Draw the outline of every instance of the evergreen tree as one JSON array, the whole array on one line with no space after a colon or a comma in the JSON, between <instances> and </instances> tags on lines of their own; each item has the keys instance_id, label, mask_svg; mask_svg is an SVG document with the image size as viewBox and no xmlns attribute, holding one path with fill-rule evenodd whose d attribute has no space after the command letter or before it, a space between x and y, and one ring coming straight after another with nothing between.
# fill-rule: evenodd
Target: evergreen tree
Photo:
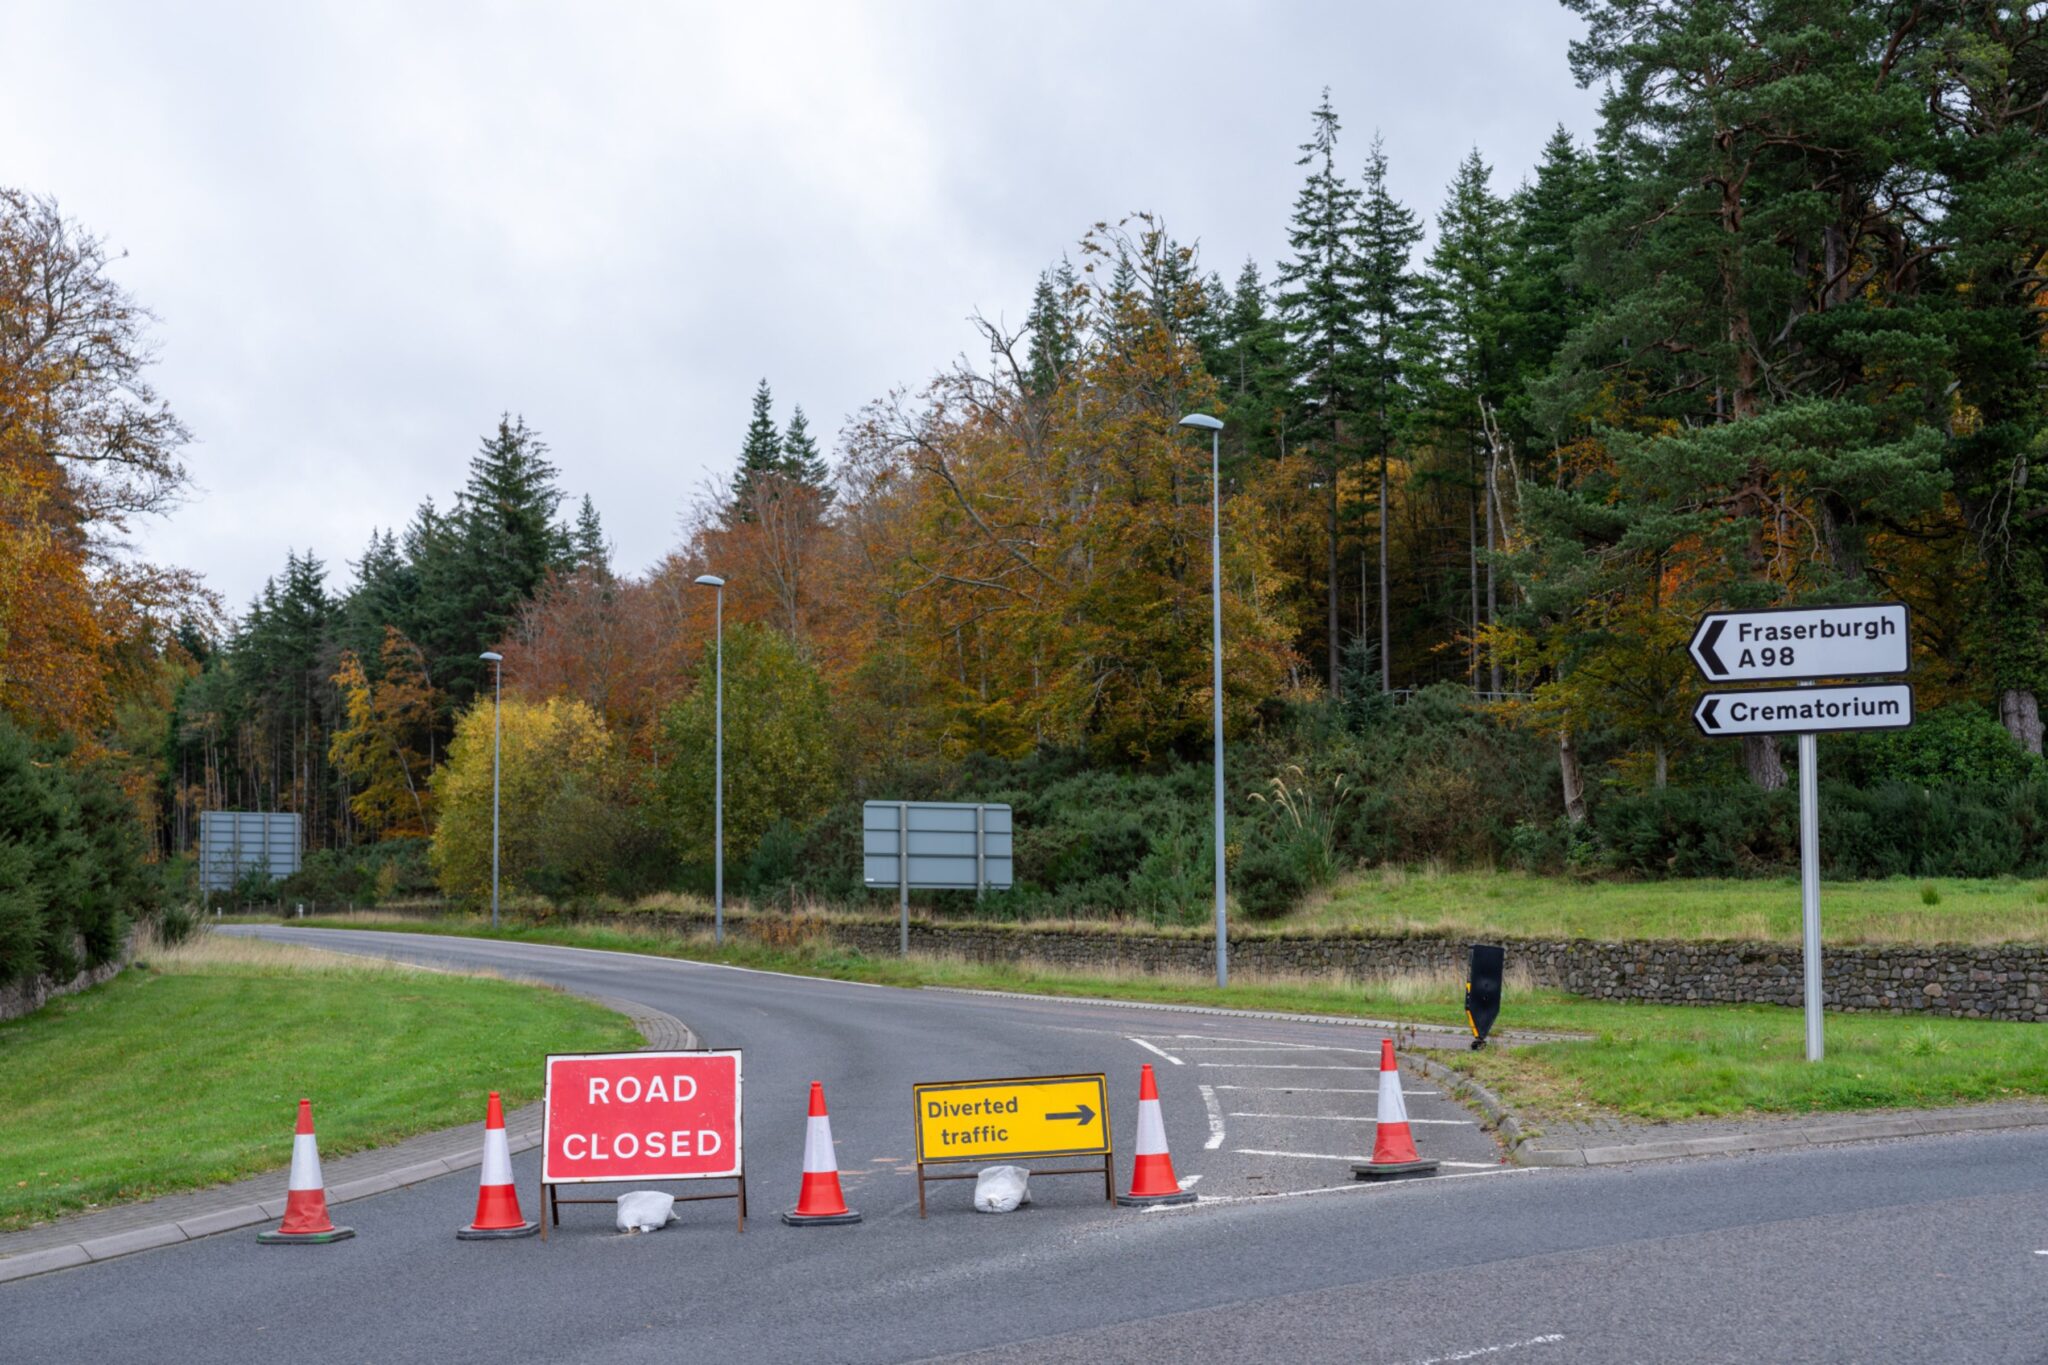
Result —
<instances>
[{"instance_id":1,"label":"evergreen tree","mask_svg":"<svg viewBox=\"0 0 2048 1365\"><path fill-rule=\"evenodd\" d=\"M611 578L610 551L604 535L599 516L591 498L586 494L581 500L575 525L570 534L570 554L575 566L602 579Z\"/></svg>"},{"instance_id":2,"label":"evergreen tree","mask_svg":"<svg viewBox=\"0 0 2048 1365\"><path fill-rule=\"evenodd\" d=\"M1296 201L1287 236L1293 256L1279 268L1278 306L1293 356L1294 389L1300 409L1298 427L1320 448L1327 505L1326 623L1325 649L1329 690L1335 696L1339 685L1338 563L1339 541L1338 478L1342 449L1358 410L1360 347L1354 235L1359 196L1335 170L1335 152L1340 126L1326 86L1320 106L1312 113L1312 134L1296 164L1311 168Z\"/></svg>"},{"instance_id":3,"label":"evergreen tree","mask_svg":"<svg viewBox=\"0 0 2048 1365\"><path fill-rule=\"evenodd\" d=\"M1083 293L1071 264L1063 259L1059 265L1042 273L1034 290L1032 307L1027 319L1027 379L1032 392L1042 400L1051 397L1077 358L1083 321L1078 302Z\"/></svg>"},{"instance_id":4,"label":"evergreen tree","mask_svg":"<svg viewBox=\"0 0 2048 1365\"><path fill-rule=\"evenodd\" d=\"M1270 310L1268 294L1255 261L1247 258L1232 289L1215 307L1219 318L1214 358L1208 364L1231 416L1225 442L1242 454L1275 457L1290 403L1287 342L1280 325Z\"/></svg>"},{"instance_id":5,"label":"evergreen tree","mask_svg":"<svg viewBox=\"0 0 2048 1365\"><path fill-rule=\"evenodd\" d=\"M467 482L449 516L442 518L424 505L410 540L418 546L412 557L420 584L413 640L425 651L433 684L444 691L453 712L465 708L484 686L488 668L476 657L502 640L522 603L531 597L550 573L572 567L571 534L553 519L563 497L545 443L522 419L506 416L472 461Z\"/></svg>"},{"instance_id":6,"label":"evergreen tree","mask_svg":"<svg viewBox=\"0 0 2048 1365\"><path fill-rule=\"evenodd\" d=\"M338 607L337 651L353 652L369 671L378 665L384 632L389 627L406 628L411 622L418 589L417 575L401 549L396 533L373 530L361 558L351 564L356 580Z\"/></svg>"},{"instance_id":7,"label":"evergreen tree","mask_svg":"<svg viewBox=\"0 0 2048 1365\"><path fill-rule=\"evenodd\" d=\"M1359 302L1360 358L1365 409L1363 416L1364 446L1376 463L1376 537L1378 553L1379 648L1375 652L1381 690L1391 690L1391 583L1389 542L1390 462L1411 396L1421 284L1413 269L1413 251L1424 235L1416 214L1393 198L1387 186L1388 161L1382 140L1376 133L1362 178L1356 242L1356 291Z\"/></svg>"},{"instance_id":8,"label":"evergreen tree","mask_svg":"<svg viewBox=\"0 0 2048 1365\"><path fill-rule=\"evenodd\" d=\"M1438 222L1438 234L1428 258L1426 318L1432 331L1432 421L1449 461L1445 482L1462 486L1466 511L1470 680L1476 691L1480 686L1480 638L1495 617L1496 584L1492 558L1497 530L1491 466L1481 455L1482 412L1499 408L1504 385L1500 353L1500 280L1506 261L1506 208L1490 189L1490 170L1475 148L1461 162ZM1499 664L1493 668L1494 692L1501 690Z\"/></svg>"},{"instance_id":9,"label":"evergreen tree","mask_svg":"<svg viewBox=\"0 0 2048 1365\"><path fill-rule=\"evenodd\" d=\"M740 521L752 521L751 505L757 493L757 485L765 476L785 474L783 440L775 422L771 391L767 380L763 377L754 393L750 419L743 441L733 487L733 500Z\"/></svg>"},{"instance_id":10,"label":"evergreen tree","mask_svg":"<svg viewBox=\"0 0 2048 1365\"><path fill-rule=\"evenodd\" d=\"M1591 303L1573 268L1573 234L1600 206L1601 185L1597 165L1580 150L1561 124L1547 141L1533 181L1525 184L1513 195L1498 318L1504 424L1508 438L1525 448L1537 435L1528 397L1530 388L1549 370L1568 334L1586 317Z\"/></svg>"},{"instance_id":11,"label":"evergreen tree","mask_svg":"<svg viewBox=\"0 0 2048 1365\"><path fill-rule=\"evenodd\" d=\"M1602 138L1621 168L1616 201L1579 235L1577 269L1604 297L1564 348L1557 418L1633 409L1596 430L1616 469L1613 496L1630 517L1624 540L1644 549L1648 570L1685 588L1666 613L1869 592L1864 555L1869 533L1938 508L1951 376L1921 279L1928 225L1922 220L1931 102L1891 65L1915 60L1919 12L1814 0L1759 6L1726 0L1566 0L1590 25L1571 57L1581 82L1607 81ZM1753 736L1743 752L1752 781L1771 788L1786 780L1776 742Z\"/></svg>"},{"instance_id":12,"label":"evergreen tree","mask_svg":"<svg viewBox=\"0 0 2048 1365\"><path fill-rule=\"evenodd\" d=\"M801 405L796 405L782 443L783 456L782 469L787 477L829 499L830 472L826 462L810 432L808 422Z\"/></svg>"}]
</instances>

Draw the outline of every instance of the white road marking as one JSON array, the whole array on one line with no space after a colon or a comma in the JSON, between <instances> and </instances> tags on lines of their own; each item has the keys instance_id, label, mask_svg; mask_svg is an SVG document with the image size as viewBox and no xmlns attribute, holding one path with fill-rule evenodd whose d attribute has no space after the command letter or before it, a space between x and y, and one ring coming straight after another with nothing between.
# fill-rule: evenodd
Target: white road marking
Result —
<instances>
[{"instance_id":1,"label":"white road marking","mask_svg":"<svg viewBox=\"0 0 2048 1365\"><path fill-rule=\"evenodd\" d=\"M1492 1170L1500 1167L1501 1163L1495 1162L1478 1162L1447 1160L1441 1160L1439 1164L1445 1166Z\"/></svg>"},{"instance_id":2,"label":"white road marking","mask_svg":"<svg viewBox=\"0 0 2048 1365\"><path fill-rule=\"evenodd\" d=\"M1378 1122L1376 1116L1329 1115L1231 1111L1229 1117L1268 1119L1294 1119L1372 1123ZM1439 1119L1417 1118L1411 1116L1408 1120L1409 1124L1448 1126L1473 1126L1477 1121L1469 1119Z\"/></svg>"},{"instance_id":3,"label":"white road marking","mask_svg":"<svg viewBox=\"0 0 2048 1365\"><path fill-rule=\"evenodd\" d=\"M1453 1365L1528 1347L1560 1343L1566 1338L1561 1334L1547 1334L1523 1340L1491 1345L1415 1361L1410 1365Z\"/></svg>"},{"instance_id":4,"label":"white road marking","mask_svg":"<svg viewBox=\"0 0 2048 1365\"><path fill-rule=\"evenodd\" d=\"M2042 1249L2034 1252L2035 1255L2040 1256L2048 1256L2048 1249Z\"/></svg>"},{"instance_id":5,"label":"white road marking","mask_svg":"<svg viewBox=\"0 0 2048 1365\"><path fill-rule=\"evenodd\" d=\"M1367 1154L1357 1153L1347 1155L1310 1153L1262 1149L1233 1149L1234 1154L1355 1162L1364 1162L1367 1158Z\"/></svg>"},{"instance_id":6,"label":"white road marking","mask_svg":"<svg viewBox=\"0 0 2048 1365\"><path fill-rule=\"evenodd\" d=\"M1423 1188L1445 1181L1472 1178L1489 1178L1535 1173L1555 1168L1502 1166L1481 1171L1471 1171L1422 1179L1381 1182L1354 1181L1341 1185L1250 1195L1228 1196L1203 1196L1194 1204L1149 1206L1141 1211L1146 1214L1184 1213L1202 1208L1241 1203L1257 1203L1327 1194L1371 1192L1386 1196L1396 1195L1399 1191Z\"/></svg>"},{"instance_id":7,"label":"white road marking","mask_svg":"<svg viewBox=\"0 0 2048 1365\"><path fill-rule=\"evenodd\" d=\"M1213 1088L1219 1091L1239 1091L1269 1093L1280 1093L1378 1095L1378 1088L1326 1088L1299 1086L1247 1086L1219 1084ZM1441 1093L1434 1090L1410 1088L1403 1086L1403 1096L1436 1096Z\"/></svg>"},{"instance_id":8,"label":"white road marking","mask_svg":"<svg viewBox=\"0 0 2048 1365\"><path fill-rule=\"evenodd\" d=\"M1182 1059L1167 1052L1144 1039L1127 1035L1127 1040L1163 1058L1170 1063L1176 1065L1184 1065Z\"/></svg>"},{"instance_id":9,"label":"white road marking","mask_svg":"<svg viewBox=\"0 0 2048 1365\"><path fill-rule=\"evenodd\" d=\"M1302 1051L1361 1051L1357 1049L1327 1048L1296 1044L1244 1045L1233 1044L1220 1046L1197 1046L1177 1045L1181 1051L1189 1053L1244 1053Z\"/></svg>"},{"instance_id":10,"label":"white road marking","mask_svg":"<svg viewBox=\"0 0 2048 1365\"><path fill-rule=\"evenodd\" d=\"M1193 1188L1203 1177L1201 1173L1191 1175L1179 1178L1177 1182L1180 1189L1184 1191Z\"/></svg>"},{"instance_id":11,"label":"white road marking","mask_svg":"<svg viewBox=\"0 0 2048 1365\"><path fill-rule=\"evenodd\" d=\"M1197 1066L1222 1069L1245 1070L1259 1069L1264 1070L1280 1069L1289 1070L1329 1070L1379 1073L1379 1067L1367 1067L1345 1064L1291 1064L1212 1062L1198 1062Z\"/></svg>"},{"instance_id":12,"label":"white road marking","mask_svg":"<svg viewBox=\"0 0 2048 1365\"><path fill-rule=\"evenodd\" d=\"M1210 1133L1205 1143L1205 1150L1214 1150L1220 1147L1224 1141L1226 1133L1222 1114L1213 1087L1199 1084L1198 1088L1203 1097L1207 1110Z\"/></svg>"}]
</instances>

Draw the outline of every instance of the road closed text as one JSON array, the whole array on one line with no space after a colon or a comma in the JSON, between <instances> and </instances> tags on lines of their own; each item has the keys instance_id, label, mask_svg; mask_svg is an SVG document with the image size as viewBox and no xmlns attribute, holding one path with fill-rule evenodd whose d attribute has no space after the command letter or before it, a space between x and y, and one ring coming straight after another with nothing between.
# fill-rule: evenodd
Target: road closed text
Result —
<instances>
[{"instance_id":1,"label":"road closed text","mask_svg":"<svg viewBox=\"0 0 2048 1365\"><path fill-rule=\"evenodd\" d=\"M561 1154L569 1161L648 1158L656 1160L664 1158L716 1157L723 1151L725 1139L717 1130L698 1129L645 1132L594 1133L564 1133L560 1141Z\"/></svg>"},{"instance_id":2,"label":"road closed text","mask_svg":"<svg viewBox=\"0 0 2048 1365\"><path fill-rule=\"evenodd\" d=\"M559 1055L547 1059L543 1177L547 1184L733 1176L742 1170L740 1056L737 1052L649 1052L645 1053Z\"/></svg>"}]
</instances>

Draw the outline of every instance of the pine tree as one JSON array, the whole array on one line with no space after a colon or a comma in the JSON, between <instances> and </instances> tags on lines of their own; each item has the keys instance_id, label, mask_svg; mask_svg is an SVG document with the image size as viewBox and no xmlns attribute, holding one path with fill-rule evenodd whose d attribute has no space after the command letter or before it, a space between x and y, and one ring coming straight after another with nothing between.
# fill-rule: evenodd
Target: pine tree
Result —
<instances>
[{"instance_id":1,"label":"pine tree","mask_svg":"<svg viewBox=\"0 0 2048 1365\"><path fill-rule=\"evenodd\" d=\"M1506 208L1490 189L1490 169L1475 148L1461 162L1438 222L1438 236L1428 257L1427 318L1433 334L1433 424L1450 449L1456 478L1466 493L1471 686L1480 688L1480 636L1495 617L1496 586L1492 558L1496 530L1491 477L1480 477L1481 409L1498 409L1504 385L1500 351L1500 281L1506 259ZM1481 603L1482 519L1485 526L1484 553L1485 605ZM1499 692L1500 668L1493 667L1494 690Z\"/></svg>"},{"instance_id":2,"label":"pine tree","mask_svg":"<svg viewBox=\"0 0 2048 1365\"><path fill-rule=\"evenodd\" d=\"M1338 691L1341 647L1338 610L1338 476L1343 448L1357 413L1360 384L1354 235L1359 196L1335 171L1335 152L1340 126L1327 86L1312 118L1312 134L1296 164L1311 168L1296 201L1287 236L1293 255L1279 270L1278 304L1293 356L1294 386L1301 412L1298 425L1320 447L1327 503L1326 633L1327 678L1332 696Z\"/></svg>"},{"instance_id":3,"label":"pine tree","mask_svg":"<svg viewBox=\"0 0 2048 1365\"><path fill-rule=\"evenodd\" d=\"M818 493L827 500L830 496L830 472L826 462L809 430L808 421L800 404L795 406L786 432L782 439L782 470L789 479Z\"/></svg>"},{"instance_id":4,"label":"pine tree","mask_svg":"<svg viewBox=\"0 0 2048 1365\"><path fill-rule=\"evenodd\" d=\"M1059 265L1042 273L1034 290L1032 307L1027 319L1027 379L1032 392L1041 399L1048 399L1061 384L1078 357L1083 318L1078 301L1084 295L1071 263L1063 259Z\"/></svg>"},{"instance_id":5,"label":"pine tree","mask_svg":"<svg viewBox=\"0 0 2048 1365\"><path fill-rule=\"evenodd\" d=\"M1247 257L1233 287L1217 309L1220 319L1214 359L1209 364L1231 416L1225 442L1244 454L1270 458L1279 454L1279 434L1284 428L1289 402L1288 350L1282 328L1270 311L1268 294L1255 261Z\"/></svg>"},{"instance_id":6,"label":"pine tree","mask_svg":"<svg viewBox=\"0 0 2048 1365\"><path fill-rule=\"evenodd\" d=\"M750 419L743 441L733 487L733 502L741 521L752 521L751 506L759 490L757 486L766 476L785 474L783 442L774 419L771 389L764 377L754 393Z\"/></svg>"},{"instance_id":7,"label":"pine tree","mask_svg":"<svg viewBox=\"0 0 2048 1365\"><path fill-rule=\"evenodd\" d=\"M425 504L408 537L408 550L420 582L413 637L427 656L430 675L454 711L462 710L478 695L488 672L477 656L502 640L522 603L531 598L550 573L573 568L570 532L553 520L563 497L545 443L522 419L507 414L471 462L469 477L451 512L443 518Z\"/></svg>"},{"instance_id":8,"label":"pine tree","mask_svg":"<svg viewBox=\"0 0 2048 1365\"><path fill-rule=\"evenodd\" d=\"M1951 380L1922 278L1929 227L1920 211L1932 103L1894 65L1916 63L1920 12L1805 0L1767 6L1670 0L1566 0L1590 25L1571 57L1581 82L1606 81L1602 142L1620 166L1615 204L1579 234L1576 270L1605 297L1563 349L1565 376L1549 408L1562 427L1627 400L1634 412L1596 432L1614 461L1618 504L1629 512L1628 542L1683 560L1662 568L1685 592L1665 613L1794 602L1820 594L1862 592L1868 534L1937 509L1945 481L1940 465ZM1775 741L1751 736L1743 750L1751 780L1769 789L1786 780Z\"/></svg>"},{"instance_id":9,"label":"pine tree","mask_svg":"<svg viewBox=\"0 0 2048 1365\"><path fill-rule=\"evenodd\" d=\"M1391 690L1391 590L1389 552L1390 462L1411 396L1411 360L1417 344L1416 328L1422 284L1413 270L1412 253L1425 234L1417 216L1393 197L1387 186L1388 160L1381 137L1375 135L1362 178L1356 241L1356 290L1359 303L1360 351L1363 387L1365 448L1376 461L1376 537L1378 550L1379 648L1375 651L1381 691Z\"/></svg>"},{"instance_id":10,"label":"pine tree","mask_svg":"<svg viewBox=\"0 0 2048 1365\"><path fill-rule=\"evenodd\" d=\"M597 511L591 498L586 494L581 500L575 525L570 534L570 555L576 567L604 580L611 577L610 552Z\"/></svg>"}]
</instances>

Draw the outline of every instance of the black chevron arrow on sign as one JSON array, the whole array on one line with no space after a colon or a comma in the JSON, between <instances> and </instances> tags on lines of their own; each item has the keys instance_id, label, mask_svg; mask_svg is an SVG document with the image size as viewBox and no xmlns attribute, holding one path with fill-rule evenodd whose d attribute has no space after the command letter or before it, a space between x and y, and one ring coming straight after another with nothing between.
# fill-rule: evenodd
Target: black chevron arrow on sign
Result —
<instances>
[{"instance_id":1,"label":"black chevron arrow on sign","mask_svg":"<svg viewBox=\"0 0 2048 1365\"><path fill-rule=\"evenodd\" d=\"M1724 662L1715 651L1715 645L1727 626L1724 620L1716 619L1710 623L1699 641L1698 653L1712 675L1717 677L1726 676L1728 670Z\"/></svg>"},{"instance_id":2,"label":"black chevron arrow on sign","mask_svg":"<svg viewBox=\"0 0 2048 1365\"><path fill-rule=\"evenodd\" d=\"M1715 717L1721 699L1717 697L1710 697L1703 704L1700 711L1700 722L1706 729L1717 729L1721 728Z\"/></svg>"}]
</instances>

